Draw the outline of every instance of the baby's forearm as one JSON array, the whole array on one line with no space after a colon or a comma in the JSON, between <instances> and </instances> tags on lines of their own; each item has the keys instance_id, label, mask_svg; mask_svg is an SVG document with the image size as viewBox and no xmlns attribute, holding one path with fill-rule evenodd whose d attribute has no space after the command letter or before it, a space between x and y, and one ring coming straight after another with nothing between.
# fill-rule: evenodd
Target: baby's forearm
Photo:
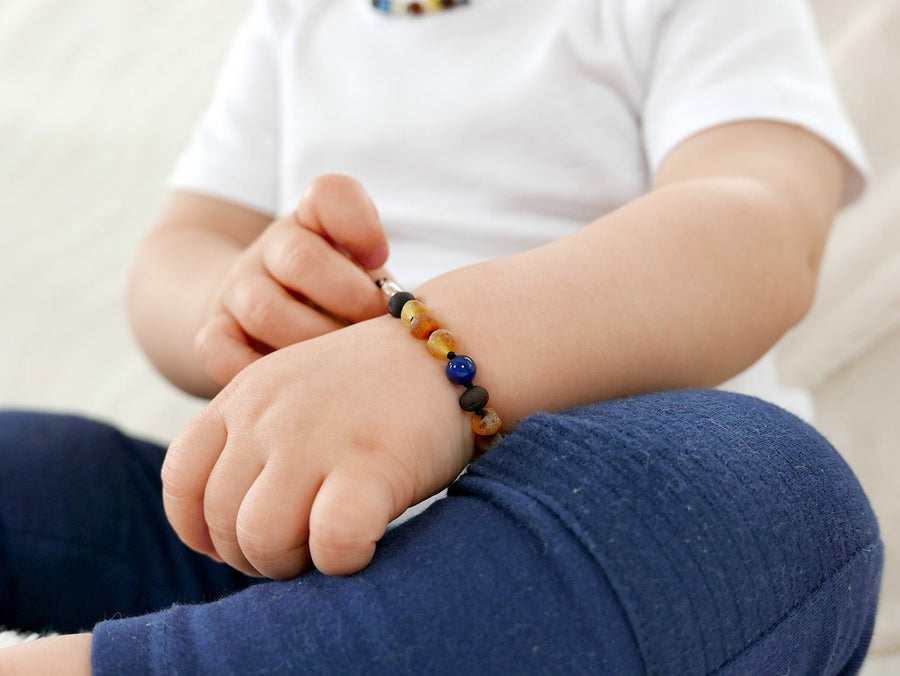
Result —
<instances>
[{"instance_id":1,"label":"baby's forearm","mask_svg":"<svg viewBox=\"0 0 900 676\"><path fill-rule=\"evenodd\" d=\"M57 636L26 642L0 651L0 673L14 675L20 674L34 676L52 675L57 676L89 676L91 672L92 635L87 633Z\"/></svg>"},{"instance_id":2,"label":"baby's forearm","mask_svg":"<svg viewBox=\"0 0 900 676\"><path fill-rule=\"evenodd\" d=\"M133 265L128 290L128 308L134 332L142 348L159 371L175 385L192 394L210 397L221 387L203 372L196 360L194 345L198 331L207 316L213 293L244 248L272 219L240 207L197 195L175 193L156 227L142 243Z\"/></svg>"},{"instance_id":3,"label":"baby's forearm","mask_svg":"<svg viewBox=\"0 0 900 676\"><path fill-rule=\"evenodd\" d=\"M813 294L817 244L791 221L801 217L752 180L718 179L693 181L659 190L597 221L572 236L536 250L456 271L426 283L417 293L446 326L456 332L479 366L479 380L491 393L492 404L508 423L537 410L557 410L596 400L655 390L716 385L750 365L805 313Z\"/></svg>"}]
</instances>

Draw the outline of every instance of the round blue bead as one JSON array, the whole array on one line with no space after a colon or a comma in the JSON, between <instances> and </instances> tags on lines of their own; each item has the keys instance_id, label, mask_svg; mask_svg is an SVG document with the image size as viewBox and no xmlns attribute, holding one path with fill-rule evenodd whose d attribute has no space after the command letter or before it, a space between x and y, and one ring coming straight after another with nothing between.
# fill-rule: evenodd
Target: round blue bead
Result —
<instances>
[{"instance_id":1,"label":"round blue bead","mask_svg":"<svg viewBox=\"0 0 900 676\"><path fill-rule=\"evenodd\" d=\"M459 355L448 361L446 372L448 379L455 384L460 385L465 385L474 379L476 372L476 366L474 362L469 356Z\"/></svg>"}]
</instances>

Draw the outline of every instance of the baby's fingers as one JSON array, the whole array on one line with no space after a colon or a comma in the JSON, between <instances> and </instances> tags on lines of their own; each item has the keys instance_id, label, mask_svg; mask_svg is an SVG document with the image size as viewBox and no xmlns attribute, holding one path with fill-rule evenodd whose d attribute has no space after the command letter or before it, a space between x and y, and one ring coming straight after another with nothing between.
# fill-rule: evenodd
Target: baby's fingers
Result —
<instances>
[{"instance_id":1,"label":"baby's fingers","mask_svg":"<svg viewBox=\"0 0 900 676\"><path fill-rule=\"evenodd\" d=\"M320 235L305 228L296 226L273 234L262 253L264 266L271 278L283 287L290 290L332 315L354 323L384 314L386 303L383 296L373 283L370 275Z\"/></svg>"},{"instance_id":2,"label":"baby's fingers","mask_svg":"<svg viewBox=\"0 0 900 676\"><path fill-rule=\"evenodd\" d=\"M169 447L161 472L164 509L170 524L183 542L192 549L216 557L216 551L211 540L204 516L204 496L208 478L227 440L227 433L224 423L213 406L209 406L182 429Z\"/></svg>"},{"instance_id":3,"label":"baby's fingers","mask_svg":"<svg viewBox=\"0 0 900 676\"><path fill-rule=\"evenodd\" d=\"M198 362L206 374L216 382L224 386L241 370L263 355L248 344L247 336L238 323L230 314L223 313L210 318L195 337L194 347Z\"/></svg>"},{"instance_id":4,"label":"baby's fingers","mask_svg":"<svg viewBox=\"0 0 900 676\"><path fill-rule=\"evenodd\" d=\"M295 213L300 224L331 241L340 250L345 251L364 268L370 270L383 266L389 253L385 234L376 207L362 185L353 178L340 175L323 175L314 180L306 190Z\"/></svg>"},{"instance_id":5,"label":"baby's fingers","mask_svg":"<svg viewBox=\"0 0 900 676\"><path fill-rule=\"evenodd\" d=\"M307 570L311 565L308 543L310 510L321 481L318 475L297 472L291 467L279 461L279 456L275 456L265 467L244 497L237 516L236 532L241 551L250 565L261 574L274 579L290 579Z\"/></svg>"},{"instance_id":6,"label":"baby's fingers","mask_svg":"<svg viewBox=\"0 0 900 676\"><path fill-rule=\"evenodd\" d=\"M384 471L390 466L378 466L373 462L365 462L353 465L343 465L331 471L318 491L311 511L309 546L311 557L316 567L327 575L350 575L365 568L373 557L377 541L383 536L390 522L410 505L412 496L402 487L412 485L409 481L401 482L397 476L390 476Z\"/></svg>"}]
</instances>

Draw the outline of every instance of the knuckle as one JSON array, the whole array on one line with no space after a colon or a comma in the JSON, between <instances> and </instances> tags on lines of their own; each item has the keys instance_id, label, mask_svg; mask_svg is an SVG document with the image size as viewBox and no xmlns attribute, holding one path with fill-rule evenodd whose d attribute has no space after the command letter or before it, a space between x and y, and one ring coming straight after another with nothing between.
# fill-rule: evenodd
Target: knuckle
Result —
<instances>
[{"instance_id":1,"label":"knuckle","mask_svg":"<svg viewBox=\"0 0 900 676\"><path fill-rule=\"evenodd\" d=\"M340 574L344 572L355 572L365 566L374 550L376 543L384 534L384 528L379 526L377 519L362 518L358 512L351 517L336 514L331 518L320 520L310 528L309 547L317 566L324 572L331 574Z\"/></svg>"},{"instance_id":2,"label":"knuckle","mask_svg":"<svg viewBox=\"0 0 900 676\"><path fill-rule=\"evenodd\" d=\"M230 546L238 545L238 543L234 521L218 511L214 509L206 509L204 513L207 529L212 540L217 546L222 544Z\"/></svg>"},{"instance_id":3,"label":"knuckle","mask_svg":"<svg viewBox=\"0 0 900 676\"><path fill-rule=\"evenodd\" d=\"M161 484L164 498L170 502L187 502L198 498L195 478L190 470L190 459L188 450L195 435L195 424L193 420L183 427L181 431L171 442L165 456L160 472Z\"/></svg>"},{"instance_id":4,"label":"knuckle","mask_svg":"<svg viewBox=\"0 0 900 676\"><path fill-rule=\"evenodd\" d=\"M352 563L364 557L374 549L376 539L370 533L347 526L332 525L322 528L311 537L310 545L316 565L325 572L332 572L339 569L352 568Z\"/></svg>"},{"instance_id":5,"label":"knuckle","mask_svg":"<svg viewBox=\"0 0 900 676\"><path fill-rule=\"evenodd\" d=\"M199 331L195 337L193 346L195 359L201 370L208 376L221 385L228 383L238 372L251 363L251 356L239 348L246 346L246 340L235 335L234 331L237 327L225 326L230 322L230 318L223 318L216 322L210 322Z\"/></svg>"},{"instance_id":6,"label":"knuckle","mask_svg":"<svg viewBox=\"0 0 900 676\"><path fill-rule=\"evenodd\" d=\"M239 526L237 533L237 539L244 555L257 569L262 571L280 564L284 557L287 548L276 542L270 541Z\"/></svg>"},{"instance_id":7,"label":"knuckle","mask_svg":"<svg viewBox=\"0 0 900 676\"><path fill-rule=\"evenodd\" d=\"M234 314L241 327L248 333L258 339L263 340L278 327L278 313L275 301L272 297L264 293L260 293L254 286L247 285L236 289L234 296Z\"/></svg>"},{"instance_id":8,"label":"knuckle","mask_svg":"<svg viewBox=\"0 0 900 676\"><path fill-rule=\"evenodd\" d=\"M378 296L373 299L371 295L365 294L348 294L341 299L344 304L344 309L343 316L352 321L359 321L371 318L382 313L381 306L378 302Z\"/></svg>"},{"instance_id":9,"label":"knuckle","mask_svg":"<svg viewBox=\"0 0 900 676\"><path fill-rule=\"evenodd\" d=\"M319 524L315 534L315 541L317 549L337 553L353 551L374 541L374 537L370 529L364 526L361 522L347 519L335 519L323 524Z\"/></svg>"},{"instance_id":10,"label":"knuckle","mask_svg":"<svg viewBox=\"0 0 900 676\"><path fill-rule=\"evenodd\" d=\"M181 479L182 473L178 470L176 461L174 460L175 454L170 446L160 472L161 481L163 494L165 498L178 499L185 497Z\"/></svg>"},{"instance_id":11,"label":"knuckle","mask_svg":"<svg viewBox=\"0 0 900 676\"><path fill-rule=\"evenodd\" d=\"M276 538L267 538L258 533L239 526L237 530L237 539L244 555L258 570L263 571L282 566L288 559L291 551L297 547Z\"/></svg>"},{"instance_id":12,"label":"knuckle","mask_svg":"<svg viewBox=\"0 0 900 676\"><path fill-rule=\"evenodd\" d=\"M269 577L276 579L286 579L296 576L309 566L309 558L306 549L306 540L304 536L292 537L284 533L271 530L254 523L248 523L241 512L239 516L236 531L236 536L242 553L249 563L258 571Z\"/></svg>"},{"instance_id":13,"label":"knuckle","mask_svg":"<svg viewBox=\"0 0 900 676\"><path fill-rule=\"evenodd\" d=\"M217 342L215 334L215 330L210 323L206 323L198 332L195 336L193 343L194 354L203 369L207 369L213 361L216 353L215 346Z\"/></svg>"},{"instance_id":14,"label":"knuckle","mask_svg":"<svg viewBox=\"0 0 900 676\"><path fill-rule=\"evenodd\" d=\"M359 182L355 179L346 175L335 173L327 173L318 176L310 182L305 191L302 200L312 200L342 192L348 189L356 190L361 187Z\"/></svg>"},{"instance_id":15,"label":"knuckle","mask_svg":"<svg viewBox=\"0 0 900 676\"><path fill-rule=\"evenodd\" d=\"M291 241L281 242L273 248L267 262L270 272L278 279L290 286L294 287L298 286L298 281L315 275L317 269L321 263L320 259L310 247L306 246L295 238Z\"/></svg>"}]
</instances>

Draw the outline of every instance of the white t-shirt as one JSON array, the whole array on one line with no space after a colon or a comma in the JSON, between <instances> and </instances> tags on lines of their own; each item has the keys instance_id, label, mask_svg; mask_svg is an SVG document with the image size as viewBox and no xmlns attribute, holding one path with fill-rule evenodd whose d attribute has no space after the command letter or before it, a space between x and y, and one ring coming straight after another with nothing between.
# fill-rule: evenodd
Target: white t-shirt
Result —
<instances>
[{"instance_id":1,"label":"white t-shirt","mask_svg":"<svg viewBox=\"0 0 900 676\"><path fill-rule=\"evenodd\" d=\"M846 157L850 166L844 201L854 200L863 187L864 155L834 93L807 5L798 0L471 0L469 5L421 16L388 15L373 8L370 0L260 0L242 30L221 75L215 99L173 176L173 186L221 197L277 216L294 208L307 183L322 173L344 173L361 180L379 209L391 249L389 268L408 289L446 270L537 246L564 236L647 191L662 160L681 141L706 128L741 119L775 119L804 127L826 139ZM742 378L751 385L737 387L805 412L778 392L771 362Z\"/></svg>"}]
</instances>

